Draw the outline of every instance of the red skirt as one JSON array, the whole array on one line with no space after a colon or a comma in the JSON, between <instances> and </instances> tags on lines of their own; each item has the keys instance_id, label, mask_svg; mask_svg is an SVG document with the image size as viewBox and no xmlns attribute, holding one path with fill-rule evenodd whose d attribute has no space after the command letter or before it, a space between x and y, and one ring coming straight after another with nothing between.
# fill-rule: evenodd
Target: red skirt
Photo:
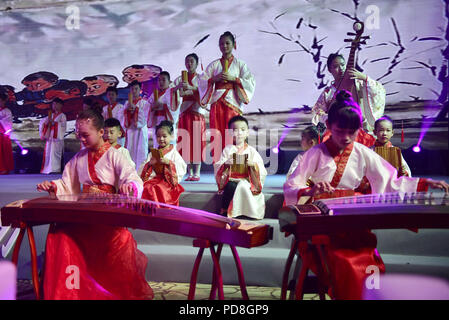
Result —
<instances>
[{"instance_id":1,"label":"red skirt","mask_svg":"<svg viewBox=\"0 0 449 320\"><path fill-rule=\"evenodd\" d=\"M153 299L154 295L152 290L145 278L145 272L148 262L146 256L137 249L137 245L132 235L126 228L87 224L52 224L47 237L43 281L43 287L44 299L59 300L122 300Z\"/></svg>"},{"instance_id":2,"label":"red skirt","mask_svg":"<svg viewBox=\"0 0 449 320\"><path fill-rule=\"evenodd\" d=\"M239 113L233 109L228 106L220 100L211 105L210 114L210 128L218 130L221 136L221 144L220 148L217 140L214 145L214 142L212 138L211 142L214 147L212 151L212 154L214 162L218 161L221 155L222 150L224 149L226 145L232 143L232 138L228 137L226 140L226 129L228 129L228 123L231 118L235 116L239 115Z\"/></svg>"},{"instance_id":3,"label":"red skirt","mask_svg":"<svg viewBox=\"0 0 449 320\"><path fill-rule=\"evenodd\" d=\"M142 194L142 198L147 200L179 206L179 198L183 191L184 193L184 189L179 183L174 187L170 184L162 177L157 176L145 182L144 183L144 189Z\"/></svg>"},{"instance_id":4,"label":"red skirt","mask_svg":"<svg viewBox=\"0 0 449 320\"><path fill-rule=\"evenodd\" d=\"M200 164L202 160L203 151L206 145L206 138L205 134L206 128L206 124L204 116L200 114L195 112L190 112L188 111L181 114L178 123L178 136L177 145L178 151L187 163L191 163ZM186 138L182 136L183 131L189 134L187 141L182 140Z\"/></svg>"},{"instance_id":5,"label":"red skirt","mask_svg":"<svg viewBox=\"0 0 449 320\"><path fill-rule=\"evenodd\" d=\"M12 144L9 136L4 134L0 133L0 172L6 171L10 171L14 169L14 162L13 157Z\"/></svg>"}]
</instances>

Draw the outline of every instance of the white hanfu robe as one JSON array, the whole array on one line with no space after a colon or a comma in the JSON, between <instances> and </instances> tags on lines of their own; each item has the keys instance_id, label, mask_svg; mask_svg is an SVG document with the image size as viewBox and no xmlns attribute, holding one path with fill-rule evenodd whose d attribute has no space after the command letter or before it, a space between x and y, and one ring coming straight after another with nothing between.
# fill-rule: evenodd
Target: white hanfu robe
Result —
<instances>
[{"instance_id":1,"label":"white hanfu robe","mask_svg":"<svg viewBox=\"0 0 449 320\"><path fill-rule=\"evenodd\" d=\"M288 171L287 176L286 174L286 178L287 180L296 169L300 164L302 160L303 154L304 153L301 153L297 155L292 162Z\"/></svg>"},{"instance_id":2,"label":"white hanfu robe","mask_svg":"<svg viewBox=\"0 0 449 320\"><path fill-rule=\"evenodd\" d=\"M220 193L228 181L234 181L238 182L232 201L232 210L228 211L228 217L235 217L243 215L256 219L263 219L265 212L265 200L262 190L267 174L262 157L253 146L246 145L244 150L239 153L236 145L228 145L223 150L220 159L214 165L214 172L218 187ZM248 161L252 162L256 165L252 168L255 170L256 180L252 181L250 173L245 177L239 177L239 175L234 175L226 164L227 161L232 159L234 152L243 155L248 154Z\"/></svg>"},{"instance_id":3,"label":"white hanfu robe","mask_svg":"<svg viewBox=\"0 0 449 320\"><path fill-rule=\"evenodd\" d=\"M66 117L64 113L61 113L52 115L53 121L53 126L49 126L49 118L48 116L40 120L39 129L40 137L42 140L46 140L41 169L41 173L46 174L54 172L61 172L61 162L63 154L64 148L64 136L66 132L67 122Z\"/></svg>"},{"instance_id":4,"label":"white hanfu robe","mask_svg":"<svg viewBox=\"0 0 449 320\"><path fill-rule=\"evenodd\" d=\"M361 144L354 142L352 151L350 152L344 172L337 172L337 165L326 145L326 143L322 143L313 147L304 153L301 163L284 184L284 197L287 205L296 205L302 191L309 189L307 182L310 179L313 183L326 182L331 182L336 173L342 176L335 188L341 190L355 190L360 184L364 176L366 176L371 186L372 193L409 192L424 191L425 186L424 179L403 176L397 179L397 170L372 150Z\"/></svg>"},{"instance_id":5,"label":"white hanfu robe","mask_svg":"<svg viewBox=\"0 0 449 320\"><path fill-rule=\"evenodd\" d=\"M133 115L130 113L128 107L128 100L125 104L125 121L124 119L126 134L125 148L127 148L136 167L140 167L147 157L148 153L148 138L147 117L150 106L146 100L141 98L134 102L136 109Z\"/></svg>"},{"instance_id":6,"label":"white hanfu robe","mask_svg":"<svg viewBox=\"0 0 449 320\"><path fill-rule=\"evenodd\" d=\"M179 117L179 109L180 99L178 90L175 90L172 83L171 83L168 89L162 90L158 90L158 94L159 96L158 101L163 104L162 109L156 110L152 107L148 115L148 121L147 126L152 129L153 143L153 148L158 148L158 144L156 139L156 135L155 128L160 122L164 120L168 120L172 122L174 131L173 134L173 139L170 143L176 146L177 128ZM149 98L148 101L151 106L155 103L154 91Z\"/></svg>"},{"instance_id":7,"label":"white hanfu robe","mask_svg":"<svg viewBox=\"0 0 449 320\"><path fill-rule=\"evenodd\" d=\"M355 81L357 93L359 98L357 102L361 109L363 118L363 127L366 132L373 132L375 121L384 115L386 92L382 84L369 77L365 81L357 79ZM333 82L330 86L326 87L319 97L312 109L312 122L315 126L320 122L325 124L329 108L337 93L337 89Z\"/></svg>"},{"instance_id":8,"label":"white hanfu robe","mask_svg":"<svg viewBox=\"0 0 449 320\"><path fill-rule=\"evenodd\" d=\"M123 147L125 144L125 137L126 131L124 130L125 126L124 119L125 119L125 115L124 110L125 110L124 105L119 103L115 103L114 105L109 104L104 106L103 109L102 114L105 120L110 118L114 118L120 121L123 134L122 138L118 138L118 144L122 145Z\"/></svg>"},{"instance_id":9,"label":"white hanfu robe","mask_svg":"<svg viewBox=\"0 0 449 320\"><path fill-rule=\"evenodd\" d=\"M127 149L119 144L115 145L115 150L116 148L119 152L123 154L123 155L129 162L134 168L136 167L134 162L131 157L129 152L128 149Z\"/></svg>"},{"instance_id":10,"label":"white hanfu robe","mask_svg":"<svg viewBox=\"0 0 449 320\"><path fill-rule=\"evenodd\" d=\"M92 188L97 188L101 191L103 186L107 186L114 189L118 192L119 188L126 183L132 183L134 187L134 191L137 197L141 197L143 187L143 183L136 171L127 158L119 151L106 142L102 148L98 153L100 159L93 159L95 156L89 156L89 149L84 149L78 152L65 166L61 179L51 181L56 188L56 195L71 194L77 194L81 193L82 189L87 187Z\"/></svg>"}]
</instances>

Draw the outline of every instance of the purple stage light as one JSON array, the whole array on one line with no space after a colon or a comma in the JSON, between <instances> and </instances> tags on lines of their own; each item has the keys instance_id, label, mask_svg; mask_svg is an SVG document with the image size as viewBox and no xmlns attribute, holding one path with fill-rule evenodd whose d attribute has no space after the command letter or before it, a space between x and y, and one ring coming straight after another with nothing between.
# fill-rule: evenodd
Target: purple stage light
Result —
<instances>
[{"instance_id":1,"label":"purple stage light","mask_svg":"<svg viewBox=\"0 0 449 320\"><path fill-rule=\"evenodd\" d=\"M22 149L21 151L21 155L25 156L26 155L27 155L29 151L27 150L29 149Z\"/></svg>"},{"instance_id":2,"label":"purple stage light","mask_svg":"<svg viewBox=\"0 0 449 320\"><path fill-rule=\"evenodd\" d=\"M419 145L415 145L412 149L415 153L419 153L421 150L420 146Z\"/></svg>"},{"instance_id":3,"label":"purple stage light","mask_svg":"<svg viewBox=\"0 0 449 320\"><path fill-rule=\"evenodd\" d=\"M272 150L273 153L278 154L279 153L279 149L276 145L276 147L273 147Z\"/></svg>"}]
</instances>

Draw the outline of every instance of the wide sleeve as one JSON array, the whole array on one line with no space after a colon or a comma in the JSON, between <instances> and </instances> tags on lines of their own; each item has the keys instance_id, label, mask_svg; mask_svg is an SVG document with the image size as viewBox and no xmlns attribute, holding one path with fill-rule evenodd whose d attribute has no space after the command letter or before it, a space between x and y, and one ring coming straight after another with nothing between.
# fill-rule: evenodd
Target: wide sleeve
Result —
<instances>
[{"instance_id":1,"label":"wide sleeve","mask_svg":"<svg viewBox=\"0 0 449 320\"><path fill-rule=\"evenodd\" d=\"M78 194L81 192L81 188L80 181L77 168L77 164L78 156L76 155L65 165L61 179L53 180L52 183L55 189L56 195L73 194Z\"/></svg>"},{"instance_id":2,"label":"wide sleeve","mask_svg":"<svg viewBox=\"0 0 449 320\"><path fill-rule=\"evenodd\" d=\"M215 84L211 78L215 76L218 71L218 67L217 67L219 60L218 60L211 63L207 66L205 71L198 79L198 89L200 100L201 105L205 105L210 104L215 88Z\"/></svg>"},{"instance_id":3,"label":"wide sleeve","mask_svg":"<svg viewBox=\"0 0 449 320\"><path fill-rule=\"evenodd\" d=\"M123 155L135 169L136 166L130 155L129 150L123 147L118 150L123 154Z\"/></svg>"},{"instance_id":4,"label":"wide sleeve","mask_svg":"<svg viewBox=\"0 0 449 320\"><path fill-rule=\"evenodd\" d=\"M65 114L61 114L57 122L58 124L57 131L58 129L57 135L57 139L63 140L66 132L67 124L66 116Z\"/></svg>"},{"instance_id":5,"label":"wide sleeve","mask_svg":"<svg viewBox=\"0 0 449 320\"><path fill-rule=\"evenodd\" d=\"M6 108L1 111L0 112L0 133L3 133L10 134L12 129L13 123L13 119L11 111L7 108Z\"/></svg>"},{"instance_id":6,"label":"wide sleeve","mask_svg":"<svg viewBox=\"0 0 449 320\"><path fill-rule=\"evenodd\" d=\"M263 159L257 151L256 149L253 149L252 156L252 160L254 164L254 166L249 167L249 178L251 186L251 190L253 194L260 194L262 191L263 186L267 175L267 171L264 165Z\"/></svg>"},{"instance_id":7,"label":"wide sleeve","mask_svg":"<svg viewBox=\"0 0 449 320\"><path fill-rule=\"evenodd\" d=\"M363 105L365 118L370 128L374 128L375 121L383 116L385 108L386 92L382 84L369 77L367 77L366 81L363 82L363 91L364 101Z\"/></svg>"},{"instance_id":8,"label":"wide sleeve","mask_svg":"<svg viewBox=\"0 0 449 320\"><path fill-rule=\"evenodd\" d=\"M129 162L123 154L119 152L114 152L114 164L115 174L117 178L117 183L118 189L125 184L132 183L134 186L137 197L141 197L143 189L143 182L137 173L135 169Z\"/></svg>"},{"instance_id":9,"label":"wide sleeve","mask_svg":"<svg viewBox=\"0 0 449 320\"><path fill-rule=\"evenodd\" d=\"M218 188L219 191L223 190L223 189L229 180L230 174L230 166L226 163L231 157L232 153L236 152L230 148L226 147L228 148L223 149L222 153L219 160L218 161L214 163L214 174L215 178Z\"/></svg>"},{"instance_id":10,"label":"wide sleeve","mask_svg":"<svg viewBox=\"0 0 449 320\"><path fill-rule=\"evenodd\" d=\"M169 160L169 164L164 166L164 174L166 181L170 183L173 186L175 186L181 182L187 170L187 166L185 162L179 153L175 150L174 149L171 159Z\"/></svg>"},{"instance_id":11,"label":"wide sleeve","mask_svg":"<svg viewBox=\"0 0 449 320\"><path fill-rule=\"evenodd\" d=\"M326 90L324 90L320 95L317 101L313 107L312 108L312 113L311 111L312 117L312 121L311 121L313 125L318 125L319 122L324 123L325 123L327 119L328 103L326 100Z\"/></svg>"},{"instance_id":12,"label":"wide sleeve","mask_svg":"<svg viewBox=\"0 0 449 320\"><path fill-rule=\"evenodd\" d=\"M307 182L311 178L312 174L316 171L319 160L322 145L318 145L318 146L308 150L303 156L301 163L293 172L286 181L283 186L284 194L284 198L287 205L296 205L302 193L310 189L310 188Z\"/></svg>"},{"instance_id":13,"label":"wide sleeve","mask_svg":"<svg viewBox=\"0 0 449 320\"><path fill-rule=\"evenodd\" d=\"M286 177L288 179L294 171L295 171L299 164L302 158L302 154L298 154L294 159L292 162L287 174Z\"/></svg>"},{"instance_id":14,"label":"wide sleeve","mask_svg":"<svg viewBox=\"0 0 449 320\"><path fill-rule=\"evenodd\" d=\"M425 179L402 176L398 178L397 175L397 170L387 161L372 150L363 146L363 150L364 160L366 164L366 170L365 174L371 186L372 193L382 193L427 191L427 184L425 183Z\"/></svg>"},{"instance_id":15,"label":"wide sleeve","mask_svg":"<svg viewBox=\"0 0 449 320\"><path fill-rule=\"evenodd\" d=\"M48 140L50 132L48 121L48 117L44 117L46 118L41 119L39 123L39 131L40 139L43 140Z\"/></svg>"},{"instance_id":16,"label":"wide sleeve","mask_svg":"<svg viewBox=\"0 0 449 320\"><path fill-rule=\"evenodd\" d=\"M135 124L138 129L142 128L145 126L147 126L147 121L148 121L147 117L150 107L149 103L145 100L141 100L141 101L145 101L139 105L137 120Z\"/></svg>"},{"instance_id":17,"label":"wide sleeve","mask_svg":"<svg viewBox=\"0 0 449 320\"><path fill-rule=\"evenodd\" d=\"M254 75L250 71L246 63L241 61L240 64L240 73L238 77L235 82L235 88L240 101L245 104L247 104L251 101L254 94L256 85L256 81Z\"/></svg>"}]
</instances>

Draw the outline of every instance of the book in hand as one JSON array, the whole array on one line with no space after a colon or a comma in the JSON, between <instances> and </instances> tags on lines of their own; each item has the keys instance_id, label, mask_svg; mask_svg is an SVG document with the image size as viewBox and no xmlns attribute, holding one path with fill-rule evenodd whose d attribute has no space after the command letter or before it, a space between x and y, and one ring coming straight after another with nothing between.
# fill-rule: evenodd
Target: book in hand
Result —
<instances>
[{"instance_id":1,"label":"book in hand","mask_svg":"<svg viewBox=\"0 0 449 320\"><path fill-rule=\"evenodd\" d=\"M164 166L161 162L161 160L163 157L162 153L159 149L151 148L151 150L152 158L156 159L156 163L153 166L154 171L155 169L156 174L162 174L163 172Z\"/></svg>"}]
</instances>

